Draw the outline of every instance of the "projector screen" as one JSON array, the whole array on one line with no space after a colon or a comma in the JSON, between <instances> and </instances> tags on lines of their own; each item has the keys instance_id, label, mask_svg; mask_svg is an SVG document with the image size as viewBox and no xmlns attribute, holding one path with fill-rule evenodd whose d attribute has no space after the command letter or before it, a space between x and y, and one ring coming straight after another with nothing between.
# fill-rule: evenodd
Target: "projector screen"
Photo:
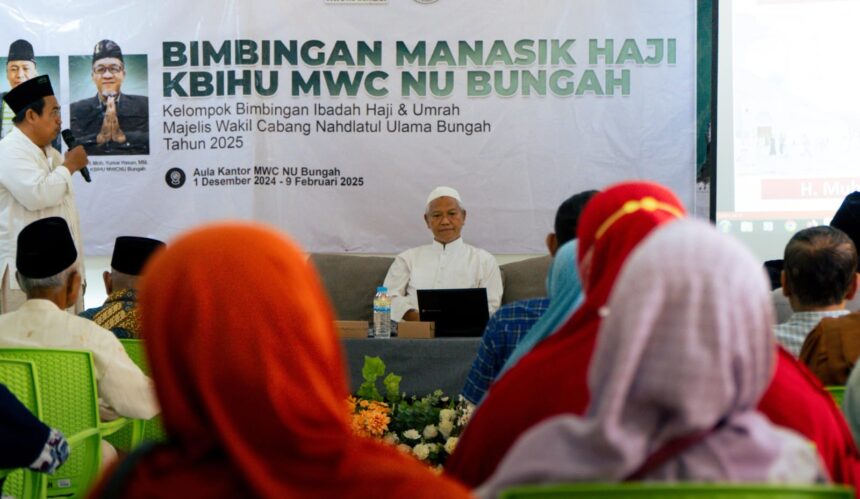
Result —
<instances>
[{"instance_id":1,"label":"projector screen","mask_svg":"<svg viewBox=\"0 0 860 499\"><path fill-rule=\"evenodd\" d=\"M857 21L860 17L860 2L852 0L720 0L718 6L718 27L716 135L716 222L720 230L736 235L749 244L762 260L781 258L785 244L795 232L804 228L828 223L846 195L860 188L860 102L852 87L860 78L860 68L851 55L856 44Z\"/></svg>"}]
</instances>

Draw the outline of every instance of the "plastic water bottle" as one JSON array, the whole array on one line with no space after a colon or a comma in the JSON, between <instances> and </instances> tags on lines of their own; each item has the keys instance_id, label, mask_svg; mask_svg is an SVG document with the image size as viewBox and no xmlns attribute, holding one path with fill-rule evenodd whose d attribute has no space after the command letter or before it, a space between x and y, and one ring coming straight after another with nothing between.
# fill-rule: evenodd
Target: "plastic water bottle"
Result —
<instances>
[{"instance_id":1,"label":"plastic water bottle","mask_svg":"<svg viewBox=\"0 0 860 499\"><path fill-rule=\"evenodd\" d=\"M377 289L373 302L373 316L374 324L373 330L375 338L390 338L391 334L391 300L388 294L386 287L380 285Z\"/></svg>"}]
</instances>

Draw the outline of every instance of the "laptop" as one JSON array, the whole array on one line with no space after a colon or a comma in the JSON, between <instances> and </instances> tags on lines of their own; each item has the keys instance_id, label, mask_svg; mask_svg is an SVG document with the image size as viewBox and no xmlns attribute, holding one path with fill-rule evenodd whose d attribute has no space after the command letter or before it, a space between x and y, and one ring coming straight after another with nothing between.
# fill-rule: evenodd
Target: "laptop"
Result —
<instances>
[{"instance_id":1,"label":"laptop","mask_svg":"<svg viewBox=\"0 0 860 499\"><path fill-rule=\"evenodd\" d=\"M463 289L418 289L417 293L420 321L435 321L435 337L481 337L489 317L486 288L465 288Z\"/></svg>"}]
</instances>

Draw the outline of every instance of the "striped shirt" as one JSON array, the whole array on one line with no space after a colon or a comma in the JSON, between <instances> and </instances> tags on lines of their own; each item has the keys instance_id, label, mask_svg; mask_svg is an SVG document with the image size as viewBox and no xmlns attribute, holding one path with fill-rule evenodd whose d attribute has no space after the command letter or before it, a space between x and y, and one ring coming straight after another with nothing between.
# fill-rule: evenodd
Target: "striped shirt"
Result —
<instances>
[{"instance_id":1,"label":"striped shirt","mask_svg":"<svg viewBox=\"0 0 860 499\"><path fill-rule=\"evenodd\" d=\"M792 314L786 322L775 326L775 333L777 341L787 350L792 353L795 357L799 356L803 343L808 335L819 323L823 318L830 317L837 317L849 314L850 310L836 310L832 311L816 311L796 312Z\"/></svg>"}]
</instances>

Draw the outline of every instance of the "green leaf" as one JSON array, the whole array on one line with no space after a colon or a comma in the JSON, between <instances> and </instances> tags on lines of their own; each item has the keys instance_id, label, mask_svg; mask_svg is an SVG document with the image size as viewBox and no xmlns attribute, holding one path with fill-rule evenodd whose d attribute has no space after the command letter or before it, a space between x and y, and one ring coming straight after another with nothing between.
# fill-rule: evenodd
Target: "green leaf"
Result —
<instances>
[{"instance_id":1,"label":"green leaf","mask_svg":"<svg viewBox=\"0 0 860 499\"><path fill-rule=\"evenodd\" d=\"M393 403L400 399L400 384L402 377L390 372L384 379L383 383L386 393L386 400Z\"/></svg>"},{"instance_id":2,"label":"green leaf","mask_svg":"<svg viewBox=\"0 0 860 499\"><path fill-rule=\"evenodd\" d=\"M366 382L375 383L376 379L384 374L386 366L380 357L375 357L365 356L364 363L362 370L362 376Z\"/></svg>"},{"instance_id":3,"label":"green leaf","mask_svg":"<svg viewBox=\"0 0 860 499\"><path fill-rule=\"evenodd\" d=\"M383 375L385 371L385 363L378 357L365 356L365 361L362 370L362 374L364 381L360 386L356 394L361 398L377 401L382 401L383 399L376 385L376 381L378 377Z\"/></svg>"}]
</instances>

